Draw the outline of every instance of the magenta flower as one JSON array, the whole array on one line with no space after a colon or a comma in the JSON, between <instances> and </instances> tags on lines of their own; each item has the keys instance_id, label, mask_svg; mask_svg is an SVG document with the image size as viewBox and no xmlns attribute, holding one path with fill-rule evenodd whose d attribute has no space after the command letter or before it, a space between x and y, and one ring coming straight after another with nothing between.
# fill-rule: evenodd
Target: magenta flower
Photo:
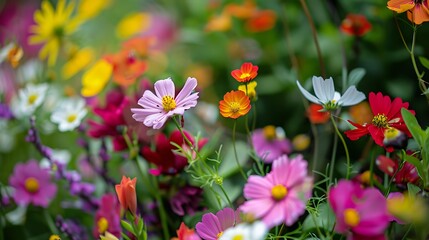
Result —
<instances>
[{"instance_id":1,"label":"magenta flower","mask_svg":"<svg viewBox=\"0 0 429 240\"><path fill-rule=\"evenodd\" d=\"M264 177L253 175L249 177L248 181L244 187L244 196L247 200L240 208L241 212L252 214L254 217L259 218L266 224L268 228L284 223L290 227L305 211L306 202L311 195L312 185L313 179L307 175L307 163L303 158L301 154L290 160L285 154L279 158L274 160L271 172Z\"/></svg>"},{"instance_id":2,"label":"magenta flower","mask_svg":"<svg viewBox=\"0 0 429 240\"><path fill-rule=\"evenodd\" d=\"M109 193L104 195L103 195L101 199L99 208L96 213L95 220L95 224L93 230L93 236L98 240L99 236L105 234L106 231L116 236L117 238L121 236L120 213L120 206L118 202L115 194Z\"/></svg>"},{"instance_id":3,"label":"magenta flower","mask_svg":"<svg viewBox=\"0 0 429 240\"><path fill-rule=\"evenodd\" d=\"M291 153L292 149L292 144L288 139L284 137L284 131L280 128L276 128L271 125L269 125L261 129L256 129L252 134L252 143L256 152L257 156L261 158L264 162L268 163L272 163L272 161L276 159L282 155Z\"/></svg>"},{"instance_id":4,"label":"magenta flower","mask_svg":"<svg viewBox=\"0 0 429 240\"><path fill-rule=\"evenodd\" d=\"M202 216L202 221L196 224L196 230L198 234L202 239L209 240L217 240L223 233L227 229L234 226L240 222L239 211L235 211L230 208L224 208L216 213L216 215L212 213L207 213Z\"/></svg>"},{"instance_id":5,"label":"magenta flower","mask_svg":"<svg viewBox=\"0 0 429 240\"><path fill-rule=\"evenodd\" d=\"M25 164L21 162L15 166L14 171L9 180L10 185L14 187L15 191L13 195L15 202L19 205L27 205L31 203L36 206L47 207L51 200L56 196L57 188L55 184L51 183L50 178L49 170L40 168L38 163L34 160L32 160Z\"/></svg>"},{"instance_id":6,"label":"magenta flower","mask_svg":"<svg viewBox=\"0 0 429 240\"><path fill-rule=\"evenodd\" d=\"M328 194L328 201L336 216L337 222L336 220L335 230L339 233L348 233L351 239L383 239L385 230L388 225L391 218L387 210L386 198L375 188L369 188L363 189L359 183L344 180L340 180L337 186L331 188Z\"/></svg>"},{"instance_id":7,"label":"magenta flower","mask_svg":"<svg viewBox=\"0 0 429 240\"><path fill-rule=\"evenodd\" d=\"M136 121L141 122L148 127L152 127L155 129L160 129L165 123L168 118L174 115L183 115L185 110L196 106L198 97L198 93L191 93L197 87L197 80L194 78L188 78L182 90L175 97L175 86L171 78L157 81L154 85L156 95L148 90L144 91L142 98L138 99L138 104L144 108L131 108L131 110L134 114L132 116Z\"/></svg>"}]
</instances>

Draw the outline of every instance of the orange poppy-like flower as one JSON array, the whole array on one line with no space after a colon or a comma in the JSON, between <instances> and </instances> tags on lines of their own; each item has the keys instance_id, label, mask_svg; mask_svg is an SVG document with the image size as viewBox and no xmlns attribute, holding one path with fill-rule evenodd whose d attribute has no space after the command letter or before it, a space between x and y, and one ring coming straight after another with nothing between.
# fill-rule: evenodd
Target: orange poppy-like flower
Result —
<instances>
[{"instance_id":1,"label":"orange poppy-like flower","mask_svg":"<svg viewBox=\"0 0 429 240\"><path fill-rule=\"evenodd\" d=\"M250 100L248 96L242 91L238 90L239 91L231 91L227 93L224 95L224 99L219 102L219 106L220 112L223 117L226 117L235 119L246 114L250 111L251 107Z\"/></svg>"},{"instance_id":2,"label":"orange poppy-like flower","mask_svg":"<svg viewBox=\"0 0 429 240\"><path fill-rule=\"evenodd\" d=\"M311 123L316 124L322 124L326 123L329 119L330 117L330 113L326 111L320 111L323 110L323 106L318 104L310 104L308 109L307 110L307 115Z\"/></svg>"},{"instance_id":3,"label":"orange poppy-like flower","mask_svg":"<svg viewBox=\"0 0 429 240\"><path fill-rule=\"evenodd\" d=\"M226 5L225 10L230 15L240 19L247 19L253 16L255 12L259 11L258 10L256 5L253 0L246 0L241 4L231 3Z\"/></svg>"},{"instance_id":4,"label":"orange poppy-like flower","mask_svg":"<svg viewBox=\"0 0 429 240\"><path fill-rule=\"evenodd\" d=\"M141 60L136 56L134 51L123 50L120 52L115 54L107 55L104 57L107 61L113 65L113 80L118 84L124 87L127 87L135 83L136 79L143 74L146 70L147 66L146 62Z\"/></svg>"},{"instance_id":5,"label":"orange poppy-like flower","mask_svg":"<svg viewBox=\"0 0 429 240\"><path fill-rule=\"evenodd\" d=\"M416 24L420 24L424 22L429 21L429 10L428 1L426 0L389 0L387 3L387 7L391 10L396 12L399 13L407 12L407 16L410 21Z\"/></svg>"},{"instance_id":6,"label":"orange poppy-like flower","mask_svg":"<svg viewBox=\"0 0 429 240\"><path fill-rule=\"evenodd\" d=\"M269 30L273 28L275 24L277 17L275 12L271 10L262 10L254 13L251 18L247 20L246 25L246 29L250 32L261 32Z\"/></svg>"},{"instance_id":7,"label":"orange poppy-like flower","mask_svg":"<svg viewBox=\"0 0 429 240\"><path fill-rule=\"evenodd\" d=\"M349 113L351 117L351 120L362 125L366 123L370 123L371 122L373 118L373 114L370 107L368 102L366 101L364 101L360 103L349 108Z\"/></svg>"},{"instance_id":8,"label":"orange poppy-like flower","mask_svg":"<svg viewBox=\"0 0 429 240\"><path fill-rule=\"evenodd\" d=\"M366 34L367 32L371 30L372 26L371 24L364 15L358 14L348 14L340 26L341 31L345 33L346 34L354 36L362 36Z\"/></svg>"},{"instance_id":9,"label":"orange poppy-like flower","mask_svg":"<svg viewBox=\"0 0 429 240\"><path fill-rule=\"evenodd\" d=\"M258 66L255 65L255 67L252 63L248 62L246 62L241 65L240 69L236 69L231 72L232 77L234 77L238 82L242 82L247 83L251 81L257 76Z\"/></svg>"},{"instance_id":10,"label":"orange poppy-like flower","mask_svg":"<svg viewBox=\"0 0 429 240\"><path fill-rule=\"evenodd\" d=\"M151 47L153 47L156 43L156 39L153 37L136 37L131 39L130 39L123 43L122 46L122 50L130 52L135 54L139 57L147 57L148 54Z\"/></svg>"},{"instance_id":11,"label":"orange poppy-like flower","mask_svg":"<svg viewBox=\"0 0 429 240\"><path fill-rule=\"evenodd\" d=\"M137 209L136 187L136 181L137 179L135 178L131 180L130 178L123 176L120 184L115 185L115 189L120 203L123 209L125 210L129 210L132 214L136 215Z\"/></svg>"}]
</instances>

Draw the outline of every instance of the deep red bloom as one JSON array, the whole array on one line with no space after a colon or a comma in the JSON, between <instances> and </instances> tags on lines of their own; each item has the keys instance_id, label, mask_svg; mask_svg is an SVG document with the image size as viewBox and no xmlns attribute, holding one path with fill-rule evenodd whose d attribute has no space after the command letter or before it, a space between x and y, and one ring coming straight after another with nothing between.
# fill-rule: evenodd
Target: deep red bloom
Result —
<instances>
[{"instance_id":1,"label":"deep red bloom","mask_svg":"<svg viewBox=\"0 0 429 240\"><path fill-rule=\"evenodd\" d=\"M401 108L405 108L408 109L409 103L407 102L403 102L401 98L395 98L392 102L389 96L384 96L379 91L376 95L373 91L369 95L369 103L374 116L371 123L360 124L349 121L357 129L350 130L345 132L347 137L352 140L356 140L365 135L370 134L374 140L376 144L384 147L383 141L384 139L385 130L389 128L395 128L403 132L410 137L412 137L406 125L405 124L401 114ZM387 151L392 152L394 147L385 147ZM416 113L412 110L408 110L413 114Z\"/></svg>"},{"instance_id":2,"label":"deep red bloom","mask_svg":"<svg viewBox=\"0 0 429 240\"><path fill-rule=\"evenodd\" d=\"M364 15L356 14L348 14L340 26L341 31L349 35L356 36L362 36L366 34L367 32L371 30L372 26L370 22L368 21Z\"/></svg>"},{"instance_id":3,"label":"deep red bloom","mask_svg":"<svg viewBox=\"0 0 429 240\"><path fill-rule=\"evenodd\" d=\"M415 184L420 179L417 172L416 168L411 163L407 162L405 162L401 168L397 160L392 159L387 157L383 155L379 155L376 160L376 163L379 169L390 176L393 177L393 181L397 184L402 184L413 183Z\"/></svg>"},{"instance_id":4,"label":"deep red bloom","mask_svg":"<svg viewBox=\"0 0 429 240\"><path fill-rule=\"evenodd\" d=\"M158 169L152 169L148 171L155 176L162 174L170 175L174 175L180 172L187 166L188 162L187 158L174 152L177 148L171 144L171 142L175 143L180 146L183 146L184 149L188 149L187 145L182 136L179 130L174 130L171 134L169 138L164 134L160 133L155 136L155 152L150 147L146 146L142 148L141 152L144 158L148 161L156 165ZM207 143L207 139L201 139L198 143L198 149L200 149ZM192 144L194 144L194 139L189 133L185 131L185 134Z\"/></svg>"},{"instance_id":5,"label":"deep red bloom","mask_svg":"<svg viewBox=\"0 0 429 240\"><path fill-rule=\"evenodd\" d=\"M238 82L242 82L246 83L251 81L257 76L258 66L254 66L253 64L249 62L246 62L241 65L240 69L236 69L231 72L232 77L234 77Z\"/></svg>"}]
</instances>

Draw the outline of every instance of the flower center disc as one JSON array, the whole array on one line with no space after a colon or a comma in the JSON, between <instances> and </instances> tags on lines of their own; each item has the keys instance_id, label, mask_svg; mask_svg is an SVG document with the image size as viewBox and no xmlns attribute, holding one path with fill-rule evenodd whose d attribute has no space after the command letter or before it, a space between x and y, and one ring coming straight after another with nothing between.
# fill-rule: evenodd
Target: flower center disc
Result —
<instances>
[{"instance_id":1,"label":"flower center disc","mask_svg":"<svg viewBox=\"0 0 429 240\"><path fill-rule=\"evenodd\" d=\"M32 177L30 177L26 179L25 184L25 188L28 192L32 193L36 193L39 189L39 184L38 180Z\"/></svg>"},{"instance_id":2,"label":"flower center disc","mask_svg":"<svg viewBox=\"0 0 429 240\"><path fill-rule=\"evenodd\" d=\"M242 234L238 234L238 235L233 236L232 240L244 240L245 239L243 235Z\"/></svg>"},{"instance_id":3,"label":"flower center disc","mask_svg":"<svg viewBox=\"0 0 429 240\"><path fill-rule=\"evenodd\" d=\"M106 218L102 217L97 221L98 231L100 234L105 233L108 229L109 224Z\"/></svg>"},{"instance_id":4,"label":"flower center disc","mask_svg":"<svg viewBox=\"0 0 429 240\"><path fill-rule=\"evenodd\" d=\"M275 186L271 189L272 196L275 200L279 201L283 199L287 194L287 192L288 192L286 187L280 184L279 184Z\"/></svg>"},{"instance_id":5,"label":"flower center disc","mask_svg":"<svg viewBox=\"0 0 429 240\"><path fill-rule=\"evenodd\" d=\"M263 128L263 133L265 138L270 141L275 139L277 138L276 129L273 125L269 125Z\"/></svg>"},{"instance_id":6,"label":"flower center disc","mask_svg":"<svg viewBox=\"0 0 429 240\"><path fill-rule=\"evenodd\" d=\"M375 126L380 127L386 128L390 125L388 125L387 117L383 114L377 114L372 120L372 122Z\"/></svg>"},{"instance_id":7,"label":"flower center disc","mask_svg":"<svg viewBox=\"0 0 429 240\"><path fill-rule=\"evenodd\" d=\"M162 103L163 109L167 112L172 110L176 108L176 103L174 99L170 96L164 96L162 99Z\"/></svg>"},{"instance_id":8,"label":"flower center disc","mask_svg":"<svg viewBox=\"0 0 429 240\"><path fill-rule=\"evenodd\" d=\"M67 122L71 123L75 121L77 117L76 114L70 114L67 118Z\"/></svg>"},{"instance_id":9,"label":"flower center disc","mask_svg":"<svg viewBox=\"0 0 429 240\"><path fill-rule=\"evenodd\" d=\"M33 94L29 96L28 99L28 103L29 105L33 105L37 99L39 97L37 95Z\"/></svg>"},{"instance_id":10,"label":"flower center disc","mask_svg":"<svg viewBox=\"0 0 429 240\"><path fill-rule=\"evenodd\" d=\"M235 113L239 112L240 108L240 104L237 102L233 102L230 104L230 108L231 112Z\"/></svg>"},{"instance_id":11,"label":"flower center disc","mask_svg":"<svg viewBox=\"0 0 429 240\"><path fill-rule=\"evenodd\" d=\"M347 225L351 227L354 227L358 225L360 221L360 217L358 212L354 209L349 208L344 211L344 220Z\"/></svg>"},{"instance_id":12,"label":"flower center disc","mask_svg":"<svg viewBox=\"0 0 429 240\"><path fill-rule=\"evenodd\" d=\"M242 73L240 76L241 79L245 79L250 77L251 75L248 73Z\"/></svg>"}]
</instances>

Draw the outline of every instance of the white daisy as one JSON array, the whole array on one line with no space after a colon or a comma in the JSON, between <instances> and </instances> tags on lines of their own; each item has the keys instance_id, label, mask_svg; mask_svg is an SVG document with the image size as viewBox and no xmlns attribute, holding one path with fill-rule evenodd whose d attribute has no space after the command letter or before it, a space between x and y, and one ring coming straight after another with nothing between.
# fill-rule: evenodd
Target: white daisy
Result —
<instances>
[{"instance_id":1,"label":"white daisy","mask_svg":"<svg viewBox=\"0 0 429 240\"><path fill-rule=\"evenodd\" d=\"M85 101L80 98L73 98L71 99L63 100L54 111L51 116L51 121L58 124L59 131L65 132L63 131L69 131L74 129L80 125L81 121L85 116L87 114L87 110L85 108Z\"/></svg>"},{"instance_id":2,"label":"white daisy","mask_svg":"<svg viewBox=\"0 0 429 240\"><path fill-rule=\"evenodd\" d=\"M20 90L18 94L18 104L19 112L26 116L32 115L36 109L38 107L42 104L45 98L47 90L48 90L48 84L42 84L36 85L29 83L31 84L27 84L25 88Z\"/></svg>"},{"instance_id":3,"label":"white daisy","mask_svg":"<svg viewBox=\"0 0 429 240\"><path fill-rule=\"evenodd\" d=\"M266 233L267 235L268 230L266 226L263 222L260 221L249 224L250 223L242 223L228 229L224 231L219 240L233 240L237 239L246 240L260 240L265 239Z\"/></svg>"},{"instance_id":4,"label":"white daisy","mask_svg":"<svg viewBox=\"0 0 429 240\"><path fill-rule=\"evenodd\" d=\"M333 81L332 77L328 79L324 79L320 77L313 76L312 81L314 90L316 97L303 88L299 82L300 81L296 81L299 88L305 98L314 103L318 104L323 105L325 110L334 110L341 106L351 106L356 104L362 101L366 98L364 94L356 89L353 85L348 88L342 96L337 92L335 90Z\"/></svg>"}]
</instances>

